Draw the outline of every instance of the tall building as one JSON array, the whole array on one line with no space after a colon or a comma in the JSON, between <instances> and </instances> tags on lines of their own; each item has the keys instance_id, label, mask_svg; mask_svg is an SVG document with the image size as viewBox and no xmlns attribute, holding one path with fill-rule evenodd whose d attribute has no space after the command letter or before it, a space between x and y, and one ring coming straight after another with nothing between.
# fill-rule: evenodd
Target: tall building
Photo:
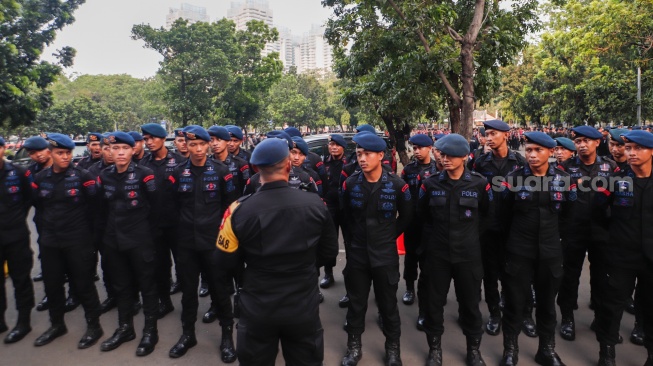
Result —
<instances>
[{"instance_id":1,"label":"tall building","mask_svg":"<svg viewBox=\"0 0 653 366\"><path fill-rule=\"evenodd\" d=\"M300 53L297 66L298 72L317 71L320 73L324 74L332 71L333 55L332 48L328 43L324 35L324 26L320 26L314 25L309 33L304 35L300 43Z\"/></svg>"},{"instance_id":2,"label":"tall building","mask_svg":"<svg viewBox=\"0 0 653 366\"><path fill-rule=\"evenodd\" d=\"M175 21L181 18L187 20L191 24L198 22L210 22L210 18L207 14L206 8L192 5L187 3L183 3L180 8L170 8L168 13L166 17L166 28L170 29Z\"/></svg>"},{"instance_id":3,"label":"tall building","mask_svg":"<svg viewBox=\"0 0 653 366\"><path fill-rule=\"evenodd\" d=\"M247 30L247 23L252 20L262 21L271 28L274 28L273 21L273 14L270 8L267 0L242 0L231 2L231 7L227 13L227 18L235 22L237 30ZM273 52L280 52L281 48L281 42L266 44L266 48L263 50L262 55L265 56Z\"/></svg>"}]
</instances>

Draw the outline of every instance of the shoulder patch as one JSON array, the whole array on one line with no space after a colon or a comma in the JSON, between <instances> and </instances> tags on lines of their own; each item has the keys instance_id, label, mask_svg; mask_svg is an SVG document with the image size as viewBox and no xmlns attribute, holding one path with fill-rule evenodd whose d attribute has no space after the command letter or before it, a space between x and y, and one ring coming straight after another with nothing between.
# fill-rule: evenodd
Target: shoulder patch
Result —
<instances>
[{"instance_id":1,"label":"shoulder patch","mask_svg":"<svg viewBox=\"0 0 653 366\"><path fill-rule=\"evenodd\" d=\"M219 233L216 244L217 249L227 253L231 253L235 252L238 248L238 239L233 231L232 222L232 218L233 214L238 207L241 203L239 199L231 204L225 212L220 227Z\"/></svg>"}]
</instances>

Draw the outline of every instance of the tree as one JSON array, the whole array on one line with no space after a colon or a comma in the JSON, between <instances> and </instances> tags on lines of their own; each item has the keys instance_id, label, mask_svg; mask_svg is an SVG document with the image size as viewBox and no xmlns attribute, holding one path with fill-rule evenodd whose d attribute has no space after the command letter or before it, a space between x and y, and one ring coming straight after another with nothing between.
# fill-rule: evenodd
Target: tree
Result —
<instances>
[{"instance_id":1,"label":"tree","mask_svg":"<svg viewBox=\"0 0 653 366\"><path fill-rule=\"evenodd\" d=\"M116 127L116 116L110 109L87 97L77 97L73 99L56 105L41 114L34 126L38 129L38 132L58 132L68 134L81 135L85 135L89 132L106 131L113 131Z\"/></svg>"},{"instance_id":2,"label":"tree","mask_svg":"<svg viewBox=\"0 0 653 366\"><path fill-rule=\"evenodd\" d=\"M47 108L52 102L51 94L47 88L61 72L62 67L72 66L75 50L69 47L63 47L56 55L60 63L54 64L39 60L44 48L53 42L57 31L74 22L73 12L86 0L49 1L43 0L1 0L0 5L0 81L0 125L8 125L12 127L29 124L34 121L39 110Z\"/></svg>"},{"instance_id":3,"label":"tree","mask_svg":"<svg viewBox=\"0 0 653 366\"><path fill-rule=\"evenodd\" d=\"M185 127L191 121L198 124L211 123L221 120L228 120L243 126L247 123L253 122L260 112L260 100L272 83L280 76L282 67L276 52L261 58L261 52L267 43L272 42L279 36L275 29L271 30L263 22L249 21L247 30L237 31L232 21L225 19L212 23L199 22L189 25L187 21L178 19L169 31L163 28L155 29L148 25L135 25L132 29L132 39L143 40L146 47L157 51L164 57L158 74L164 82L165 90L164 98L169 107L171 118Z\"/></svg>"},{"instance_id":4,"label":"tree","mask_svg":"<svg viewBox=\"0 0 653 366\"><path fill-rule=\"evenodd\" d=\"M396 54L391 62L405 65L409 62L424 64L428 73L413 73L413 83L423 82L415 76L430 77L434 74L439 84L431 89L430 94L438 93L447 102L452 129L468 137L471 133L475 101L484 99L498 84L498 66L506 64L525 44L525 35L539 28L536 0L513 1L510 9L501 8L498 1L487 3L481 0L425 2L413 0L400 1L390 0L377 1L369 0L323 0L323 5L333 7L335 15L329 21L326 35L333 46L341 50L335 54L341 58L355 58L354 53L360 50L374 50L367 54L388 61L387 46L394 47ZM388 70L401 70L405 75L410 68L393 65ZM360 69L353 69L355 74L360 75ZM385 80L391 79L392 75L386 74ZM360 59L365 64L371 60ZM417 94L414 98L421 97L425 94Z\"/></svg>"},{"instance_id":5,"label":"tree","mask_svg":"<svg viewBox=\"0 0 653 366\"><path fill-rule=\"evenodd\" d=\"M272 86L269 92L267 110L269 115L277 125L287 124L290 126L306 126L312 130L325 125L326 118L330 118L335 122L334 115L327 115L328 99L327 90L317 79L314 75L304 74L288 73L282 77L278 83Z\"/></svg>"}]
</instances>

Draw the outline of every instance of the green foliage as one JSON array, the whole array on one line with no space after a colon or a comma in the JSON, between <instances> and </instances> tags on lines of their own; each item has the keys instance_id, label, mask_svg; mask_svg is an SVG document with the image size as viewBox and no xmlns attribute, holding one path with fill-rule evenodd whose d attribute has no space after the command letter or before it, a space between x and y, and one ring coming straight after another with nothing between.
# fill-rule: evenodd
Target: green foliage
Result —
<instances>
[{"instance_id":1,"label":"green foliage","mask_svg":"<svg viewBox=\"0 0 653 366\"><path fill-rule=\"evenodd\" d=\"M58 51L57 56L59 61L58 65L39 60L44 48L53 42L57 31L74 21L73 13L85 0L52 1L48 0L0 0L0 124L12 128L32 123L39 110L47 108L52 102L51 94L47 89L61 72L61 68L71 66L75 55L74 49L66 47Z\"/></svg>"},{"instance_id":2,"label":"green foliage","mask_svg":"<svg viewBox=\"0 0 653 366\"><path fill-rule=\"evenodd\" d=\"M68 134L81 135L85 135L89 132L101 131L99 132L112 131L115 129L116 115L111 109L87 97L81 96L55 105L40 116L38 121L34 127L38 128L40 132L58 132Z\"/></svg>"}]
</instances>

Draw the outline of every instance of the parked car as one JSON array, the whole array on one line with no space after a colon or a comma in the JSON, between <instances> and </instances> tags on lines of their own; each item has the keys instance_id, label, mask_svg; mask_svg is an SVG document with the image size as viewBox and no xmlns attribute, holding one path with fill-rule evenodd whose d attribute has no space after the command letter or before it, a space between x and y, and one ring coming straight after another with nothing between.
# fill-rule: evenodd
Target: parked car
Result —
<instances>
[{"instance_id":1,"label":"parked car","mask_svg":"<svg viewBox=\"0 0 653 366\"><path fill-rule=\"evenodd\" d=\"M316 135L309 135L304 137L304 138L308 145L310 151L315 153L323 158L329 155L328 145L329 139L328 140L330 134L318 134ZM395 155L395 150L390 139L382 134L377 134L386 141L387 147L385 155L391 157L392 170L396 172L397 167L397 163ZM355 133L341 133L347 142L347 146L345 149L345 157L349 157L355 154L356 144L351 140Z\"/></svg>"},{"instance_id":2,"label":"parked car","mask_svg":"<svg viewBox=\"0 0 653 366\"><path fill-rule=\"evenodd\" d=\"M73 163L76 163L83 158L89 154L86 147L86 141L82 140L80 141L74 141L75 147L72 153L73 157ZM32 161L26 149L21 147L12 158L11 160L14 164L24 166L30 165Z\"/></svg>"}]
</instances>

